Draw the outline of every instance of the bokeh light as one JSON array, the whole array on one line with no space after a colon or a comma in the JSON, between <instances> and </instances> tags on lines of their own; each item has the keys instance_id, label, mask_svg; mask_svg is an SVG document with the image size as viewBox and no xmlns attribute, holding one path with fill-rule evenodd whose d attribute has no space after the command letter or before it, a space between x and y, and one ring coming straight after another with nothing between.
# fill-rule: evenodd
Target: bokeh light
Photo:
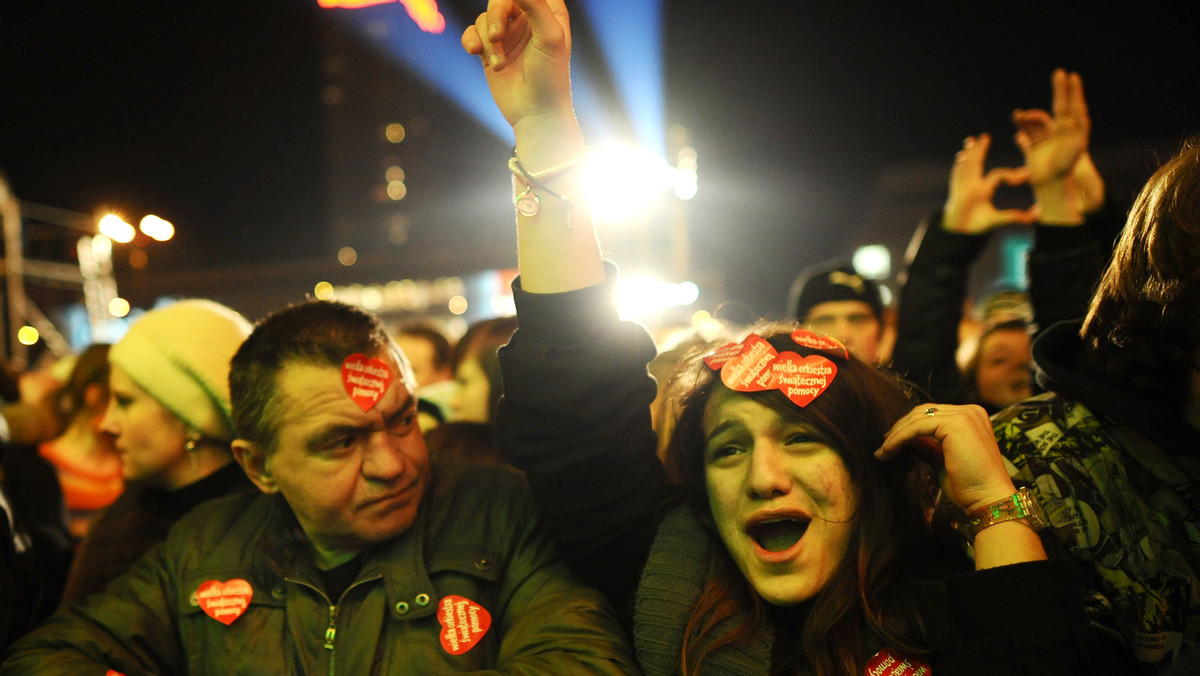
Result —
<instances>
[{"instance_id":1,"label":"bokeh light","mask_svg":"<svg viewBox=\"0 0 1200 676\"><path fill-rule=\"evenodd\" d=\"M139 224L140 230L146 235L155 241L164 242L170 240L175 233L175 229L172 223L156 215L150 214L142 218Z\"/></svg>"},{"instance_id":2,"label":"bokeh light","mask_svg":"<svg viewBox=\"0 0 1200 676\"><path fill-rule=\"evenodd\" d=\"M313 295L319 300L331 300L334 296L334 286L330 283L326 281L320 281L314 287Z\"/></svg>"},{"instance_id":3,"label":"bokeh light","mask_svg":"<svg viewBox=\"0 0 1200 676\"><path fill-rule=\"evenodd\" d=\"M109 213L102 217L99 222L99 232L112 240L121 243L127 243L132 241L136 235L136 231L132 225L126 222L119 216L113 213Z\"/></svg>"},{"instance_id":4,"label":"bokeh light","mask_svg":"<svg viewBox=\"0 0 1200 676\"><path fill-rule=\"evenodd\" d=\"M37 329L28 325L24 325L18 331L17 338L20 343L27 346L31 346L37 343L40 337L40 335Z\"/></svg>"}]
</instances>

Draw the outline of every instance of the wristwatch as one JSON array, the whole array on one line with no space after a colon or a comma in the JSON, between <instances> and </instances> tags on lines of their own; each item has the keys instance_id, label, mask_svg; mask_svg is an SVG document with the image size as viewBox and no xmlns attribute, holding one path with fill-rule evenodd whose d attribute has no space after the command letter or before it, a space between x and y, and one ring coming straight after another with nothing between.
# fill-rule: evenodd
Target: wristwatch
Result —
<instances>
[{"instance_id":1,"label":"wristwatch","mask_svg":"<svg viewBox=\"0 0 1200 676\"><path fill-rule=\"evenodd\" d=\"M972 512L968 517L966 525L972 537L984 529L996 524L1013 520L1021 520L1037 532L1050 524L1039 502L1029 489L1023 487L1011 496Z\"/></svg>"}]
</instances>

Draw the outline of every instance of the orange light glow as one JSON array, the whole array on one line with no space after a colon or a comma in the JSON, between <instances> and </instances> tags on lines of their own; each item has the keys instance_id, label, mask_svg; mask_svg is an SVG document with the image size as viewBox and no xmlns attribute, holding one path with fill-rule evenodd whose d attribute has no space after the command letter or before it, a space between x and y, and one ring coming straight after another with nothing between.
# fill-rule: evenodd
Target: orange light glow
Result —
<instances>
[{"instance_id":1,"label":"orange light glow","mask_svg":"<svg viewBox=\"0 0 1200 676\"><path fill-rule=\"evenodd\" d=\"M439 13L436 0L399 0L409 15L422 31L436 34L444 31L446 23L444 16ZM393 2L397 0L318 0L319 7L326 8L358 9Z\"/></svg>"},{"instance_id":2,"label":"orange light glow","mask_svg":"<svg viewBox=\"0 0 1200 676\"><path fill-rule=\"evenodd\" d=\"M444 16L439 13L436 0L400 0L410 16L417 24L421 30L431 33L442 33L446 24Z\"/></svg>"},{"instance_id":3,"label":"orange light glow","mask_svg":"<svg viewBox=\"0 0 1200 676\"><path fill-rule=\"evenodd\" d=\"M319 7L324 8L337 8L354 9L392 2L395 0L318 0Z\"/></svg>"}]
</instances>

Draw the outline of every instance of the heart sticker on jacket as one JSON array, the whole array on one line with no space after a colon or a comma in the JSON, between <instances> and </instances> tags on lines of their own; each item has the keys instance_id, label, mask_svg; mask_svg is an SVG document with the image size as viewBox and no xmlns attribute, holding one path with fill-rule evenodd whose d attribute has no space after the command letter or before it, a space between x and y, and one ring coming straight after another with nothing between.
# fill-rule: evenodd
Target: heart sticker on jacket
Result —
<instances>
[{"instance_id":1,"label":"heart sticker on jacket","mask_svg":"<svg viewBox=\"0 0 1200 676\"><path fill-rule=\"evenodd\" d=\"M341 374L346 392L365 413L377 404L392 382L392 374L387 363L377 358L369 358L359 352L346 357L342 365Z\"/></svg>"},{"instance_id":2,"label":"heart sticker on jacket","mask_svg":"<svg viewBox=\"0 0 1200 676\"><path fill-rule=\"evenodd\" d=\"M443 629L440 635L441 643L446 652L455 655L460 655L474 648L491 627L491 617L487 610L469 599L460 596L450 595L441 599L438 608L438 620Z\"/></svg>"},{"instance_id":3,"label":"heart sticker on jacket","mask_svg":"<svg viewBox=\"0 0 1200 676\"><path fill-rule=\"evenodd\" d=\"M931 670L927 664L909 658L904 655L885 648L879 651L868 661L864 674L868 676L931 676Z\"/></svg>"},{"instance_id":4,"label":"heart sticker on jacket","mask_svg":"<svg viewBox=\"0 0 1200 676\"><path fill-rule=\"evenodd\" d=\"M253 596L253 590L250 584L244 579L232 579L225 582L210 580L201 584L196 591L196 597L200 607L208 616L228 626L237 619L246 611Z\"/></svg>"}]
</instances>

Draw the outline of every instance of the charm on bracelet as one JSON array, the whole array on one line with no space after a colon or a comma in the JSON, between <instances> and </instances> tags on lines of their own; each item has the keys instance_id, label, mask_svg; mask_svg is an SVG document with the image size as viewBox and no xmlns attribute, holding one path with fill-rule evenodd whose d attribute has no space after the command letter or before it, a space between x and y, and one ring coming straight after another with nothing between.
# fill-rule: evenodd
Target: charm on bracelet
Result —
<instances>
[{"instance_id":1,"label":"charm on bracelet","mask_svg":"<svg viewBox=\"0 0 1200 676\"><path fill-rule=\"evenodd\" d=\"M536 216L540 210L540 202L538 197L533 191L533 186L526 185L523 191L516 197L515 204L517 212L523 216L528 217Z\"/></svg>"}]
</instances>

